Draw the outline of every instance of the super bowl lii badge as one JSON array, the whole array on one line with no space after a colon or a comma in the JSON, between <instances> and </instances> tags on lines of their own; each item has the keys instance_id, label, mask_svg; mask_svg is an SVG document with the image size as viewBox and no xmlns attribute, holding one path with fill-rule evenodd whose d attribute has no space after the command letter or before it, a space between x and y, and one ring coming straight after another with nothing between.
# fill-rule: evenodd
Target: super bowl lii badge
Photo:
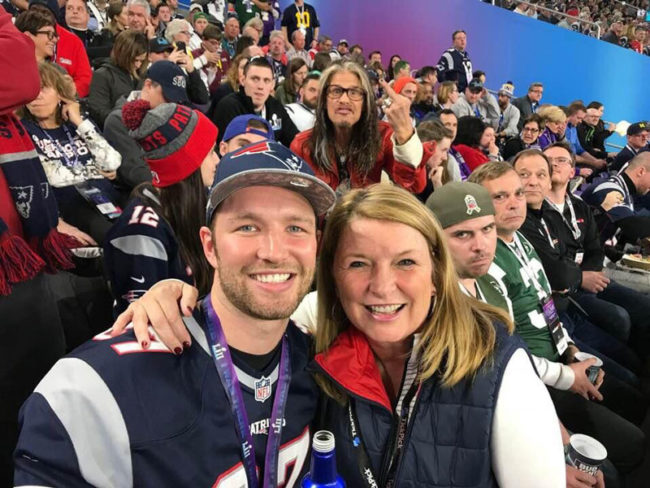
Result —
<instances>
[{"instance_id":1,"label":"super bowl lii badge","mask_svg":"<svg viewBox=\"0 0 650 488\"><path fill-rule=\"evenodd\" d=\"M254 382L255 400L263 403L265 401L271 396L272 391L270 378L262 376L262 377Z\"/></svg>"}]
</instances>

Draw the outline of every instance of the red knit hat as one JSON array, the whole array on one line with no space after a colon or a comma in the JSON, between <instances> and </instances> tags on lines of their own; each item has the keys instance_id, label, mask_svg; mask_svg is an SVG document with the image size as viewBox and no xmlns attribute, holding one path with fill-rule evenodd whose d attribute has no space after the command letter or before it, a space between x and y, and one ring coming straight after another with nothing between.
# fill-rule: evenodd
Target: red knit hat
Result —
<instances>
[{"instance_id":1,"label":"red knit hat","mask_svg":"<svg viewBox=\"0 0 650 488\"><path fill-rule=\"evenodd\" d=\"M153 174L152 184L157 187L165 187L179 182L186 178L199 168L205 158L214 147L219 130L206 116L183 105L169 103L161 104L152 110L148 101L136 100L123 105L122 117L125 124L130 130L130 135L135 138L145 152L145 158Z\"/></svg>"},{"instance_id":2,"label":"red knit hat","mask_svg":"<svg viewBox=\"0 0 650 488\"><path fill-rule=\"evenodd\" d=\"M403 77L396 80L393 85L393 89L396 93L401 94L401 92L405 86L405 85L409 83L414 83L417 87L417 82L414 78L410 77Z\"/></svg>"}]
</instances>

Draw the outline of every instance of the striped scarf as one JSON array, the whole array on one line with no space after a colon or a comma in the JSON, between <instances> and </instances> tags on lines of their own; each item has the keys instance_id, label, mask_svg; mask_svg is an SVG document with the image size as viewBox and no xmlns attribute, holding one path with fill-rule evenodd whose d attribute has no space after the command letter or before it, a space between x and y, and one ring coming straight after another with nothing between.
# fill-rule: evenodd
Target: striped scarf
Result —
<instances>
[{"instance_id":1,"label":"striped scarf","mask_svg":"<svg viewBox=\"0 0 650 488\"><path fill-rule=\"evenodd\" d=\"M31 139L22 125L12 114L0 115L0 168L8 184L10 195L21 221L25 239L11 233L6 223L0 217L0 295L10 295L11 285L31 279L41 271L54 272L58 269L68 269L74 266L71 257L70 248L80 247L78 241L72 237L59 233L56 229L58 221L58 206L54 195L50 188ZM0 191L6 191L3 187Z\"/></svg>"}]
</instances>

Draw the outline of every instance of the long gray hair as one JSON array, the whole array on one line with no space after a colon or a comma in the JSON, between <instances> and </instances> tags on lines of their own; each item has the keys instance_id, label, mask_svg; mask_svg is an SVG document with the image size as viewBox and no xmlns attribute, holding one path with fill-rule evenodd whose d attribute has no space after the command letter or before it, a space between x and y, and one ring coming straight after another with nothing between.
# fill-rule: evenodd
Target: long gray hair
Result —
<instances>
[{"instance_id":1,"label":"long gray hair","mask_svg":"<svg viewBox=\"0 0 650 488\"><path fill-rule=\"evenodd\" d=\"M312 135L307 141L308 148L315 165L323 172L333 172L332 161L336 156L334 127L327 113L327 89L333 76L338 73L347 71L356 75L365 94L360 120L353 126L350 143L345 150L346 161L355 168L350 172L365 178L374 167L381 145L374 91L364 69L354 62L335 62L326 69L321 76L320 89L316 112L316 119Z\"/></svg>"}]
</instances>

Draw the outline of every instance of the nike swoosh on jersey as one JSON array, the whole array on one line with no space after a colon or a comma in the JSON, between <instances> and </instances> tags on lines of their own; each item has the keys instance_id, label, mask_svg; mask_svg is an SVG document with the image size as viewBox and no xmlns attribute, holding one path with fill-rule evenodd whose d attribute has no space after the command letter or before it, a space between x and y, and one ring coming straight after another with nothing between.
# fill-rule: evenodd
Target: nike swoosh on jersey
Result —
<instances>
[{"instance_id":1,"label":"nike swoosh on jersey","mask_svg":"<svg viewBox=\"0 0 650 488\"><path fill-rule=\"evenodd\" d=\"M134 281L138 283L144 283L145 279L144 276L142 276L139 278L138 278L131 276L130 278Z\"/></svg>"}]
</instances>

